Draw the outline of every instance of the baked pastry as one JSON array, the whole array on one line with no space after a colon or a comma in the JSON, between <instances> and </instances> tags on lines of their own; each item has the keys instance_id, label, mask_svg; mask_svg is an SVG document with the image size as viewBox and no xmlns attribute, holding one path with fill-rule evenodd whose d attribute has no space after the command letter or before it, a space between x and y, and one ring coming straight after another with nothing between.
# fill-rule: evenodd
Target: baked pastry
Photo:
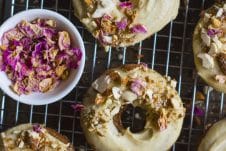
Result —
<instances>
[{"instance_id":1,"label":"baked pastry","mask_svg":"<svg viewBox=\"0 0 226 151\"><path fill-rule=\"evenodd\" d=\"M150 147L152 151L166 151L174 144L180 133L184 117L185 111L181 100L175 89L176 85L176 81L172 80L168 77L163 77L158 73L150 69L143 65L129 64L113 69L107 71L95 81L93 82L92 86L88 91L83 102L85 106L81 113L81 124L87 140L97 151L114 151L118 150L122 151L150 151ZM140 132L134 133L129 128L125 128L122 124L121 115L122 111L129 105L133 105L135 107L139 107L146 112L146 122L144 128Z\"/></svg>"},{"instance_id":2,"label":"baked pastry","mask_svg":"<svg viewBox=\"0 0 226 151\"><path fill-rule=\"evenodd\" d=\"M202 140L198 148L198 151L225 151L226 149L226 130L225 126L226 124L226 120L224 119L214 124L208 131L205 136Z\"/></svg>"},{"instance_id":3,"label":"baked pastry","mask_svg":"<svg viewBox=\"0 0 226 151\"><path fill-rule=\"evenodd\" d=\"M0 150L3 151L22 151L20 150L27 151L74 151L74 148L68 139L55 131L55 130L48 128L42 125L36 124L22 124L8 130L4 132L2 132L0 138L1 146Z\"/></svg>"},{"instance_id":4,"label":"baked pastry","mask_svg":"<svg viewBox=\"0 0 226 151\"><path fill-rule=\"evenodd\" d=\"M214 88L219 91L226 92L226 36L226 2L217 3L213 6L204 12L195 29L193 37L193 46L194 58L196 66L198 73L204 81Z\"/></svg>"},{"instance_id":5,"label":"baked pastry","mask_svg":"<svg viewBox=\"0 0 226 151\"><path fill-rule=\"evenodd\" d=\"M131 0L127 1L113 0L73 0L74 9L74 13L77 18L82 22L93 35L93 36L99 40L102 45L107 46L120 47L129 46L141 41L145 39L154 33L160 30L167 24L172 20L176 18L178 11L180 0Z\"/></svg>"}]
</instances>

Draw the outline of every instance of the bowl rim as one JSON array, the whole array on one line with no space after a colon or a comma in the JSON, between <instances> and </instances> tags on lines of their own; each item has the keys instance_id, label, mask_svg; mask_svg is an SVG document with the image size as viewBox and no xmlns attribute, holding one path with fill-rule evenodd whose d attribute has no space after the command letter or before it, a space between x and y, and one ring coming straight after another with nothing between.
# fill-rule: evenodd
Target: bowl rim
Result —
<instances>
[{"instance_id":1,"label":"bowl rim","mask_svg":"<svg viewBox=\"0 0 226 151\"><path fill-rule=\"evenodd\" d=\"M0 27L0 30L7 25L7 24L12 23L15 18L21 17L25 14L33 12L34 13L38 13L42 14L47 12L48 16L52 16L58 18L59 21L63 22L68 25L75 34L75 37L78 42L79 47L82 53L82 57L79 65L76 72L77 72L76 75L69 86L66 86L64 90L57 95L53 97L51 97L44 99L46 101L30 101L30 99L21 99L21 97L11 90L9 91L5 91L3 87L3 86L0 85L0 89L11 98L16 101L29 105L45 105L53 103L58 101L70 93L76 86L81 78L82 75L84 70L85 64L85 56L86 56L85 52L85 48L84 43L82 39L81 35L75 25L68 19L64 16L57 12L51 10L43 9L29 9L27 10L21 11L12 16L3 22ZM7 31L3 31L3 33L5 32ZM1 36L0 39L2 38Z\"/></svg>"}]
</instances>

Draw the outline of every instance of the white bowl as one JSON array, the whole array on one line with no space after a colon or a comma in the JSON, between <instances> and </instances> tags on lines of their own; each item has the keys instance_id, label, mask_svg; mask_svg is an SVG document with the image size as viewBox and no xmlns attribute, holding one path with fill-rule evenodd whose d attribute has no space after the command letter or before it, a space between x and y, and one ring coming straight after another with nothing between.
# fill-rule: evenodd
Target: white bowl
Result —
<instances>
[{"instance_id":1,"label":"white bowl","mask_svg":"<svg viewBox=\"0 0 226 151\"><path fill-rule=\"evenodd\" d=\"M16 100L23 103L31 105L43 105L55 102L61 99L71 92L72 90L77 84L83 72L85 63L85 51L84 44L80 35L77 29L76 28L68 19L61 15L55 12L49 10L39 9L30 9L32 10L23 11L19 13L18 13L7 20L0 26L0 44L2 43L1 40L3 33L15 27L16 25L17 24L23 20L31 21L37 18L43 18L54 19L57 23L57 28L63 30L68 31L71 37L72 45L74 47L78 47L81 49L82 53L82 57L81 62L79 66L76 70L72 70L68 79L64 81L61 81L59 85L55 89L50 92L44 93L32 93L28 95L20 95L20 96L15 93L10 89L11 81L7 76L5 72L0 71L0 88L8 95L15 100Z\"/></svg>"}]
</instances>

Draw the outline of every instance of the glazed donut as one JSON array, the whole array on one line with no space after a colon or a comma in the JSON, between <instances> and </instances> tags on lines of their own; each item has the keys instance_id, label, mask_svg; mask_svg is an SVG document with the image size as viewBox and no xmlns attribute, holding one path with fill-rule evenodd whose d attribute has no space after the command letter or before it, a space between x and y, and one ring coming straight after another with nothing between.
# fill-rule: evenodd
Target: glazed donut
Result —
<instances>
[{"instance_id":1,"label":"glazed donut","mask_svg":"<svg viewBox=\"0 0 226 151\"><path fill-rule=\"evenodd\" d=\"M208 131L205 136L202 140L198 148L198 151L225 151L226 149L226 130L225 126L226 124L226 120L224 119L214 124Z\"/></svg>"},{"instance_id":2,"label":"glazed donut","mask_svg":"<svg viewBox=\"0 0 226 151\"><path fill-rule=\"evenodd\" d=\"M207 10L206 10L196 26L193 37L193 50L195 63L198 73L205 82L217 90L226 93L226 50L226 13L226 2L217 3Z\"/></svg>"},{"instance_id":3,"label":"glazed donut","mask_svg":"<svg viewBox=\"0 0 226 151\"><path fill-rule=\"evenodd\" d=\"M73 0L74 8L74 14L87 28L91 32L94 37L98 39L103 46L107 46L120 47L129 46L141 41L147 38L154 33L160 30L167 24L172 20L176 18L178 11L180 0L132 0L128 1L120 2L120 0Z\"/></svg>"},{"instance_id":4,"label":"glazed donut","mask_svg":"<svg viewBox=\"0 0 226 151\"><path fill-rule=\"evenodd\" d=\"M96 150L101 151L150 151L150 149L153 151L166 151L174 144L180 133L184 117L185 111L181 100L175 89L176 85L176 81L172 80L168 77L163 77L158 73L153 70L149 69L144 65L129 64L113 69L107 71L96 80L95 80L85 96L84 101L85 108L81 111L81 123L84 133L89 144L93 145ZM146 122L143 130L136 133L131 132L130 128L124 128L122 124L121 113L127 105L132 105L135 107L139 107L146 112Z\"/></svg>"},{"instance_id":5,"label":"glazed donut","mask_svg":"<svg viewBox=\"0 0 226 151\"><path fill-rule=\"evenodd\" d=\"M28 123L29 124L22 124L12 128L6 131L1 133L0 138L0 150L3 151L75 151L74 147L66 137L58 133L54 130L46 127L43 125L36 124L32 124Z\"/></svg>"}]
</instances>

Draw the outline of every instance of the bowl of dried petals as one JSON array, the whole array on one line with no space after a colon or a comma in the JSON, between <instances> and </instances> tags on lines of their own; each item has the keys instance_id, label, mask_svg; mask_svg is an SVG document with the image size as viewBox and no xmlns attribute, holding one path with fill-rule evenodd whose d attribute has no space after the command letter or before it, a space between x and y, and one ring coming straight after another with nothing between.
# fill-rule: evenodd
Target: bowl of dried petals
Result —
<instances>
[{"instance_id":1,"label":"bowl of dried petals","mask_svg":"<svg viewBox=\"0 0 226 151\"><path fill-rule=\"evenodd\" d=\"M32 9L26 11L20 12L10 18L3 23L0 28L0 88L9 96L15 100L26 104L35 105L42 105L55 102L61 99L71 92L78 82L83 72L85 63L85 50L83 41L76 27L65 17L53 11L41 9Z\"/></svg>"}]
</instances>

